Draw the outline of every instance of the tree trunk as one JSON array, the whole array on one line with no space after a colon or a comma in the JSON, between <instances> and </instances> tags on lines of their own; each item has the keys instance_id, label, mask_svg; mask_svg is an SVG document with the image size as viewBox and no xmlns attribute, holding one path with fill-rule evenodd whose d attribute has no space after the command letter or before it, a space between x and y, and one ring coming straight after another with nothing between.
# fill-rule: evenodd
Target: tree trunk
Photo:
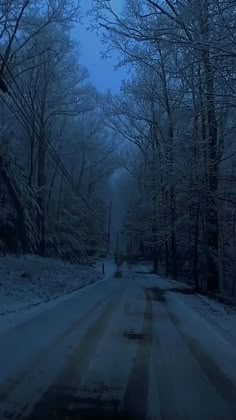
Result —
<instances>
[{"instance_id":1,"label":"tree trunk","mask_svg":"<svg viewBox=\"0 0 236 420\"><path fill-rule=\"evenodd\" d=\"M207 287L209 291L215 291L219 289L219 278L218 255L218 213L216 200L218 185L217 162L217 123L215 114L214 97L214 90L213 73L210 61L210 56L208 50L203 53L204 64L206 79L207 95L206 93L207 105L208 140L208 191L207 214L207 233L208 253L207 257L208 263Z\"/></svg>"},{"instance_id":2,"label":"tree trunk","mask_svg":"<svg viewBox=\"0 0 236 420\"><path fill-rule=\"evenodd\" d=\"M10 176L4 164L3 159L4 158L0 157L0 173L10 195L15 205L15 207L17 214L18 224L17 222L19 235L22 246L23 253L25 253L29 252L29 243L25 217L25 210L18 191L16 186Z\"/></svg>"},{"instance_id":3,"label":"tree trunk","mask_svg":"<svg viewBox=\"0 0 236 420\"><path fill-rule=\"evenodd\" d=\"M40 136L38 150L38 187L39 191L38 196L38 204L40 209L40 213L38 215L38 221L39 243L39 255L45 256L46 251L45 232L45 208L46 202L45 197L46 175L45 173L46 169L46 140L45 133L42 127L40 131Z\"/></svg>"},{"instance_id":4,"label":"tree trunk","mask_svg":"<svg viewBox=\"0 0 236 420\"><path fill-rule=\"evenodd\" d=\"M198 291L199 289L199 282L198 263L198 251L199 233L199 222L200 210L199 205L197 209L196 220L195 241L194 242L194 256L193 271L193 275L195 287L195 290Z\"/></svg>"},{"instance_id":5,"label":"tree trunk","mask_svg":"<svg viewBox=\"0 0 236 420\"><path fill-rule=\"evenodd\" d=\"M58 168L58 164L56 164L51 180L48 193L45 208L46 206L46 216L48 216L49 210L49 206L53 190L53 187L55 180Z\"/></svg>"},{"instance_id":6,"label":"tree trunk","mask_svg":"<svg viewBox=\"0 0 236 420\"><path fill-rule=\"evenodd\" d=\"M107 253L111 252L110 251L110 238L111 224L111 220L112 204L112 200L110 201L109 210L108 225L107 240Z\"/></svg>"},{"instance_id":7,"label":"tree trunk","mask_svg":"<svg viewBox=\"0 0 236 420\"><path fill-rule=\"evenodd\" d=\"M202 52L202 58L205 80L205 89L207 124L207 131L208 135L207 148L208 189L206 222L207 232L207 264L208 268L207 279L207 289L210 291L215 291L219 289L219 278L218 255L218 213L216 200L218 185L217 165L218 149L217 139L218 131L215 108L214 97L214 78L213 67L211 61L210 50L206 47ZM207 46L209 43L210 36L209 33L209 0L203 0L201 10L201 24L202 36Z\"/></svg>"},{"instance_id":8,"label":"tree trunk","mask_svg":"<svg viewBox=\"0 0 236 420\"><path fill-rule=\"evenodd\" d=\"M33 114L32 119L33 117L32 126L32 132L30 138L30 160L29 177L29 186L32 186L32 182L34 173L34 160L35 142L35 118Z\"/></svg>"},{"instance_id":9,"label":"tree trunk","mask_svg":"<svg viewBox=\"0 0 236 420\"><path fill-rule=\"evenodd\" d=\"M171 186L170 194L171 200L171 247L172 267L172 275L173 279L176 279L177 275L177 259L176 240L175 228L176 218L175 201L174 186Z\"/></svg>"},{"instance_id":10,"label":"tree trunk","mask_svg":"<svg viewBox=\"0 0 236 420\"><path fill-rule=\"evenodd\" d=\"M165 275L168 276L169 274L169 252L168 241L166 241L165 246Z\"/></svg>"},{"instance_id":11,"label":"tree trunk","mask_svg":"<svg viewBox=\"0 0 236 420\"><path fill-rule=\"evenodd\" d=\"M84 173L85 165L85 155L86 157L85 150L82 155L81 168L80 167L79 177L78 184L78 188L81 189L82 185L82 181Z\"/></svg>"},{"instance_id":12,"label":"tree trunk","mask_svg":"<svg viewBox=\"0 0 236 420\"><path fill-rule=\"evenodd\" d=\"M61 205L62 198L63 182L63 174L62 172L61 177L60 188L58 200L57 213L57 221L58 223L60 219Z\"/></svg>"},{"instance_id":13,"label":"tree trunk","mask_svg":"<svg viewBox=\"0 0 236 420\"><path fill-rule=\"evenodd\" d=\"M175 232L176 216L175 199L174 176L174 149L173 151L174 143L174 127L172 115L171 103L169 97L169 93L165 67L163 58L161 50L159 49L161 61L162 77L164 93L166 110L168 118L168 133L166 153L167 155L167 165L169 165L169 170L170 196L170 252L172 260L171 267L171 274L174 279L177 275L177 261L176 238Z\"/></svg>"},{"instance_id":14,"label":"tree trunk","mask_svg":"<svg viewBox=\"0 0 236 420\"><path fill-rule=\"evenodd\" d=\"M156 274L158 274L158 256L154 251L153 256L153 272Z\"/></svg>"}]
</instances>

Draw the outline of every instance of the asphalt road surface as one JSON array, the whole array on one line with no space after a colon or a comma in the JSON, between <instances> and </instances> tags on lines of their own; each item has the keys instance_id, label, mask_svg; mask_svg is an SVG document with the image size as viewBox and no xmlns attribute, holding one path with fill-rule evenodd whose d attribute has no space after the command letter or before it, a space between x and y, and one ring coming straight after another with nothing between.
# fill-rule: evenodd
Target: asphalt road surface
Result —
<instances>
[{"instance_id":1,"label":"asphalt road surface","mask_svg":"<svg viewBox=\"0 0 236 420\"><path fill-rule=\"evenodd\" d=\"M216 326L209 323L186 303L182 298L186 293L181 287L152 275L138 273L136 269L124 269L122 277L113 277L72 294L67 299L14 327L0 333L0 419L8 419L47 420L52 419L69 420L73 419L120 420L236 420L236 350L232 342L222 335Z\"/></svg>"}]
</instances>

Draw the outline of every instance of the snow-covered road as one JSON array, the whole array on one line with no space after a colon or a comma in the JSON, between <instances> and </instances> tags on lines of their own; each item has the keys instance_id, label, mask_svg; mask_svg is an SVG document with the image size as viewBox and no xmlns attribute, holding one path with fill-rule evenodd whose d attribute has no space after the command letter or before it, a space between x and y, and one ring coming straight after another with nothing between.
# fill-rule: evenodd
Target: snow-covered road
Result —
<instances>
[{"instance_id":1,"label":"snow-covered road","mask_svg":"<svg viewBox=\"0 0 236 420\"><path fill-rule=\"evenodd\" d=\"M211 312L200 298L190 294L177 283L163 280L155 276L123 268L123 277L110 277L65 297L52 306L45 306L45 310L34 314L13 327L3 330L0 334L0 419L16 419L44 420L55 419L161 420L236 420L236 335L227 329L227 320L218 319L215 311ZM233 314L228 321L234 326L236 318Z\"/></svg>"}]
</instances>

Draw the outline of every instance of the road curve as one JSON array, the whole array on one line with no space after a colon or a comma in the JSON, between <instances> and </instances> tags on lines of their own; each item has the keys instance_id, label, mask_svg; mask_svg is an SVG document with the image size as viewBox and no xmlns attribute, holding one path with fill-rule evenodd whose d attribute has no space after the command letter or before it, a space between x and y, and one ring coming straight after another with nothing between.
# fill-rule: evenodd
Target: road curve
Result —
<instances>
[{"instance_id":1,"label":"road curve","mask_svg":"<svg viewBox=\"0 0 236 420\"><path fill-rule=\"evenodd\" d=\"M71 420L104 419L117 420L236 420L236 350L232 342L220 334L220 331L201 316L182 297L182 288L154 276L126 269L121 277L114 277L70 295L66 300L47 310L0 334L0 419L50 420L48 419Z\"/></svg>"}]
</instances>

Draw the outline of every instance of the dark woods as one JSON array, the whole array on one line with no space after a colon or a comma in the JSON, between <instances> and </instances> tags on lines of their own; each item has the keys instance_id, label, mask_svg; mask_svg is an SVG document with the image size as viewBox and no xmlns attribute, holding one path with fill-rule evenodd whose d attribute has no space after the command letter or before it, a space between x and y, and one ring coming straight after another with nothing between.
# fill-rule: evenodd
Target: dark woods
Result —
<instances>
[{"instance_id":1,"label":"dark woods","mask_svg":"<svg viewBox=\"0 0 236 420\"><path fill-rule=\"evenodd\" d=\"M112 135L107 131L101 109L102 97L90 82L86 70L80 65L78 47L71 34L72 27L78 24L79 9L77 3L66 0L34 2L14 1L1 1L0 10L0 244L1 252L28 253L37 253L41 255L58 256L72 260L80 260L104 247L106 226L105 221L108 203L103 198L109 175L116 165L110 150L114 147Z\"/></svg>"},{"instance_id":2,"label":"dark woods","mask_svg":"<svg viewBox=\"0 0 236 420\"><path fill-rule=\"evenodd\" d=\"M121 96L110 99L109 109L114 129L118 130L132 145L129 159L124 163L134 179L132 197L129 201L125 224L128 253L143 254L152 258L154 271L175 278L184 278L195 282L196 288L202 287L212 291L223 289L233 294L235 290L236 256L236 188L235 110L236 30L236 7L233 1L205 0L195 0L178 2L166 1L127 1L119 18L109 3L97 0L92 12L103 31L105 40L110 47L120 50L120 65L128 65L132 71L131 79L123 84Z\"/></svg>"},{"instance_id":3,"label":"dark woods","mask_svg":"<svg viewBox=\"0 0 236 420\"><path fill-rule=\"evenodd\" d=\"M68 0L38 3L2 1L0 13L0 205L0 241L2 252L34 252L44 255L56 255L73 260L80 259L106 247L110 197L107 193L109 177L120 164L120 155L114 153L115 147L113 133L126 141L124 165L133 179L123 190L126 212L123 230L128 255L143 255L152 259L154 271L172 277L194 281L196 288L205 288L210 291L225 290L231 294L235 294L236 250L236 152L234 143L235 131L236 9L233 1L197 0L177 2L143 0L125 1L123 11L118 17L110 2L94 0L91 18L102 32L110 52L113 48L120 53L118 66L129 66L128 80L123 82L120 95L101 96L89 81L86 70L80 66L78 49L71 36L71 30L78 17L78 8Z\"/></svg>"}]
</instances>

